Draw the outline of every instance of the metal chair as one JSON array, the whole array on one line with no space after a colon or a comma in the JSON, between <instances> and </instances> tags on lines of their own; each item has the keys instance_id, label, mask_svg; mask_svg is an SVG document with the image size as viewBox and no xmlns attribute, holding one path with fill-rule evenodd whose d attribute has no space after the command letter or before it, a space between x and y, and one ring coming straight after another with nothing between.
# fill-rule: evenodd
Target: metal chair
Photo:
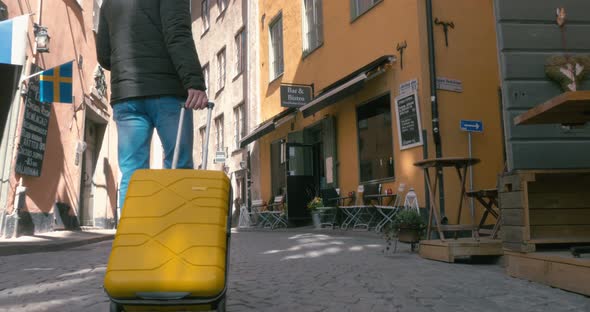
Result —
<instances>
[{"instance_id":1,"label":"metal chair","mask_svg":"<svg viewBox=\"0 0 590 312\"><path fill-rule=\"evenodd\" d=\"M405 183L400 183L396 194L393 194L390 200L388 205L384 205L383 198L380 198L378 205L374 205L377 211L381 214L382 218L375 228L375 232L381 232L388 224L392 223L395 216L399 211L401 207L401 201L402 195L405 190Z\"/></svg>"}]
</instances>

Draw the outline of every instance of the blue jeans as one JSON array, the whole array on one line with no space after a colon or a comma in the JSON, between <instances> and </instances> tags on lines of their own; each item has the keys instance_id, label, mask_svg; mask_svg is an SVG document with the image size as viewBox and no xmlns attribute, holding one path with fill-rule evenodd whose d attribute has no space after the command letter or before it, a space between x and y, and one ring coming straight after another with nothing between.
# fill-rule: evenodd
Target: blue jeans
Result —
<instances>
[{"instance_id":1,"label":"blue jeans","mask_svg":"<svg viewBox=\"0 0 590 312\"><path fill-rule=\"evenodd\" d=\"M149 168L151 140L154 128L156 129L160 138L164 152L164 168L171 168L181 109L186 100L183 98L171 96L153 97L132 99L113 104L113 115L117 126L118 138L118 160L122 178L120 186L119 206L122 210L130 178L137 169L145 169ZM185 120L183 124L177 168L183 168L194 169L192 156L193 146L193 117L192 110L187 110L184 115Z\"/></svg>"}]
</instances>

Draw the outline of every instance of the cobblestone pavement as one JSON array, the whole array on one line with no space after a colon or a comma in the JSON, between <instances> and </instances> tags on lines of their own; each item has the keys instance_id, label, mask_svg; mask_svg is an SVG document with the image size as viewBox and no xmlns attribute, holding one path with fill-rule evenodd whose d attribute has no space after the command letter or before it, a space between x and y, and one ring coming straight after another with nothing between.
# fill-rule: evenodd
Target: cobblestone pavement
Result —
<instances>
[{"instance_id":1,"label":"cobblestone pavement","mask_svg":"<svg viewBox=\"0 0 590 312\"><path fill-rule=\"evenodd\" d=\"M231 268L228 295L228 311L454 311L590 311L590 298L522 280L508 277L500 266L495 264L449 264L422 259L415 253L410 253L408 245L401 245L396 254L383 255L383 240L373 235L341 232L321 232L299 229L286 231L234 233L232 237ZM63 251L0 257L0 311L108 311L108 300L102 289L102 282L111 242L104 242Z\"/></svg>"}]
</instances>

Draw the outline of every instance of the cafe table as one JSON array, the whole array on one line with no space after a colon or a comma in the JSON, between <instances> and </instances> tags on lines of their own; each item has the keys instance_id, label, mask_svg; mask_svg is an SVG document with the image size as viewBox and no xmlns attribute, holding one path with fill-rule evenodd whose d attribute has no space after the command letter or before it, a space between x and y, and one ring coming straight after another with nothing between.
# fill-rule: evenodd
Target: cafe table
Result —
<instances>
[{"instance_id":1,"label":"cafe table","mask_svg":"<svg viewBox=\"0 0 590 312\"><path fill-rule=\"evenodd\" d=\"M461 216L466 190L465 186L467 171L468 168L480 162L480 160L476 158L450 157L440 158L427 159L413 163L416 166L423 169L427 183L430 199L430 205L426 239L430 239L432 230L437 230L441 241L445 241L445 237L443 232L448 232L471 231L474 239L479 240L478 227L475 221L474 211L471 209L471 220L472 224L460 224ZM458 210L457 225L443 225L439 215L439 211L436 202L437 189L439 181L439 177L438 172L445 168L455 168L460 182L460 192ZM434 171L434 185L432 182L430 171ZM432 221L433 217L435 224L433 228Z\"/></svg>"}]
</instances>

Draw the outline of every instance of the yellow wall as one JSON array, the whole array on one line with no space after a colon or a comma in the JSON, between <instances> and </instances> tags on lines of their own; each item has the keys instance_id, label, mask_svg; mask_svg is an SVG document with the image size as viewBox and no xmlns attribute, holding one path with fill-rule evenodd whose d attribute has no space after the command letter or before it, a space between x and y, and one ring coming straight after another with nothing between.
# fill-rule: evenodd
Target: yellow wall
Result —
<instances>
[{"instance_id":1,"label":"yellow wall","mask_svg":"<svg viewBox=\"0 0 590 312\"><path fill-rule=\"evenodd\" d=\"M398 59L394 66L376 79L370 81L362 91L305 119L299 113L294 122L294 130L298 131L322 119L326 115L336 116L339 169L338 180L342 192L355 191L359 183L356 117L356 106L390 91L395 173L395 182L383 185L395 190L400 182L414 188L420 197L420 206L425 207L425 193L423 172L412 165L416 161L423 159L423 147L400 151L394 100L399 94L399 84L414 79L419 79L419 100L422 126L427 132L429 157L436 156L432 139L427 33L424 3L411 0L384 1L353 22L350 22L350 2L323 1L324 45L305 58L302 57L301 20L301 1L282 1L260 0L261 34L261 108L263 121L283 110L280 106L280 83L314 84L316 95L322 89L383 55L396 55ZM457 27L449 33L450 47L445 48L442 28L435 28L438 75L463 80L465 93L439 92L439 107L444 156L467 156L467 136L459 130L459 119L483 119L485 128L484 135L474 135L474 156L482 158L483 164L475 168L475 187L494 187L497 173L502 169L502 146L497 88L499 84L492 5L492 0L479 1L457 0L450 3L441 3L434 7L434 16L444 20L453 20ZM285 74L269 84L268 55L268 24L275 16L282 9ZM260 179L262 198L266 200L270 195L270 143L287 135L291 128L289 123L260 139L262 172ZM445 171L445 192L447 196L447 215L454 218L456 208L449 207L457 200L459 190L455 172ZM400 58L395 46L405 40L408 46L403 55L404 69L400 68Z\"/></svg>"},{"instance_id":2,"label":"yellow wall","mask_svg":"<svg viewBox=\"0 0 590 312\"><path fill-rule=\"evenodd\" d=\"M439 92L439 110L441 126L443 157L464 156L468 155L468 143L467 134L459 130L460 119L482 120L484 125L484 133L473 135L473 156L481 159L481 163L474 167L474 189L495 188L498 174L503 170L502 130L498 89L500 85L493 6L493 1L489 0L481 1L455 0L451 2L434 1L433 15L441 20L454 22L455 28L449 30L449 46L446 48L443 29L439 25L435 30L437 63L437 75L463 81L464 93ZM450 223L456 223L456 214L459 195L457 174L454 169L445 169L446 210ZM468 215L464 214L463 222L468 222ZM480 215L484 208L476 210Z\"/></svg>"}]
</instances>

